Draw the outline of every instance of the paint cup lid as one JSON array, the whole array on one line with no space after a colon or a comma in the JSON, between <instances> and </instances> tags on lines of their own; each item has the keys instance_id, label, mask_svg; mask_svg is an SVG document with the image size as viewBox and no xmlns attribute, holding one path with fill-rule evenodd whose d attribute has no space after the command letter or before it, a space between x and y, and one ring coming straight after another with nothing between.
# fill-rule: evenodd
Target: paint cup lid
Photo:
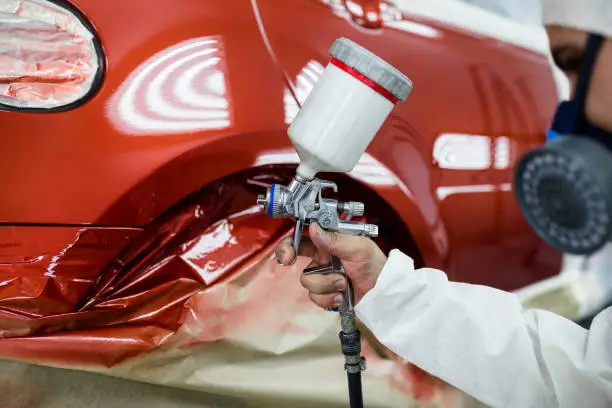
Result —
<instances>
[{"instance_id":1,"label":"paint cup lid","mask_svg":"<svg viewBox=\"0 0 612 408\"><path fill-rule=\"evenodd\" d=\"M412 81L398 70L382 59L363 47L346 38L342 37L336 40L332 45L329 51L330 56L366 77L390 93L399 100L405 101L409 95L413 87Z\"/></svg>"}]
</instances>

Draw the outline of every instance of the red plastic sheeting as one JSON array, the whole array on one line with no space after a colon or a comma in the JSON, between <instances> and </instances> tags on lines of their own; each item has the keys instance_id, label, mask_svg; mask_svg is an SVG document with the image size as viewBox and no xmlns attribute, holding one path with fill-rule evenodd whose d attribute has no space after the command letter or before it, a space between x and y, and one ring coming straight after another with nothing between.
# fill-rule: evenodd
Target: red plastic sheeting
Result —
<instances>
[{"instance_id":1,"label":"red plastic sheeting","mask_svg":"<svg viewBox=\"0 0 612 408\"><path fill-rule=\"evenodd\" d=\"M97 57L92 35L80 22L76 16L66 9L44 0L1 0L0 5L0 103L21 107L39 107L50 108L74 102L84 96L91 88L98 65Z\"/></svg>"},{"instance_id":2,"label":"red plastic sheeting","mask_svg":"<svg viewBox=\"0 0 612 408\"><path fill-rule=\"evenodd\" d=\"M263 254L282 233L288 231L291 224L262 216L257 208L253 207L254 196L240 185L218 183L182 207L173 209L142 233L140 229L120 228L0 227L0 238L4 244L0 260L0 332L4 338L18 337L19 341L0 340L0 354L53 361L88 363L110 366L134 354L159 345L181 326L189 310L185 303L196 294L220 285L224 281L248 272L251 260Z\"/></svg>"},{"instance_id":3,"label":"red plastic sheeting","mask_svg":"<svg viewBox=\"0 0 612 408\"><path fill-rule=\"evenodd\" d=\"M257 191L243 181L224 180L209 187L144 229L64 229L24 227L0 230L0 238L10 243L0 266L0 324L3 338L0 342L0 356L35 363L96 371L151 382L198 389L260 400L309 401L318 406L332 405L346 398L344 373L337 335L337 315L323 311L312 304L299 282L299 272L310 260L301 258L292 268L278 265L271 254L278 241L291 233L292 221L270 219L253 205ZM393 363L381 357L366 341L363 350L370 363L363 381L371 387L370 400L411 401L417 399L449 405L451 389L402 362ZM320 387L322 382L330 388L314 395L309 389ZM278 377L292 377L285 386L278 385ZM40 252L54 255L35 256Z\"/></svg>"},{"instance_id":4,"label":"red plastic sheeting","mask_svg":"<svg viewBox=\"0 0 612 408\"><path fill-rule=\"evenodd\" d=\"M93 285L98 272L107 264L134 238L140 234L140 229L119 228L4 226L0 228L0 240L2 244L0 254L0 337L23 336L36 333L42 325L49 327L52 320L52 316L70 312Z\"/></svg>"}]
</instances>

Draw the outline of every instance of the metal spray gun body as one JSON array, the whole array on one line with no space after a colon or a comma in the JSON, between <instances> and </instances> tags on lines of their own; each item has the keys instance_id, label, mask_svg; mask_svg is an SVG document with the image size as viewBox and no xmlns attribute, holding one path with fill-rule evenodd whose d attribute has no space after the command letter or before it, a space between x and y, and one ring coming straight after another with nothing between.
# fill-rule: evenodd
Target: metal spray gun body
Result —
<instances>
[{"instance_id":1,"label":"metal spray gun body","mask_svg":"<svg viewBox=\"0 0 612 408\"><path fill-rule=\"evenodd\" d=\"M331 188L334 192L338 191L336 183L316 178L306 181L297 175L287 187L274 183L268 190L266 196L259 196L257 203L264 207L269 216L275 218L292 217L296 219L296 224L293 242L293 246L297 255L304 227L308 226L314 220L324 229L351 235L366 235L375 238L378 234L378 227L373 224L340 220L339 213L355 216L360 216L364 214L364 204L360 202L340 202L322 197L322 189Z\"/></svg>"},{"instance_id":2,"label":"metal spray gun body","mask_svg":"<svg viewBox=\"0 0 612 408\"><path fill-rule=\"evenodd\" d=\"M268 188L266 195L258 197L257 203L264 207L269 216L275 218L293 217L296 221L293 245L297 256L304 227L315 221L324 229L345 234L378 237L378 227L372 224L341 220L339 213L360 217L364 212L364 204L360 202L341 202L321 196L324 188L330 188L337 192L337 184L314 177L320 172L348 172L352 170L397 102L406 100L412 89L412 82L399 71L366 49L345 38L338 38L329 50L331 59L289 128L288 134L300 158L300 163L294 178L288 186L275 184ZM351 284L339 259L332 256L331 265L304 270L304 274L320 274L339 273L346 277L348 283L343 303L339 308L341 319L341 330L340 337L349 383L350 407L357 408L363 407L360 373L365 367L365 360L361 358L360 334L355 325L354 296Z\"/></svg>"}]
</instances>

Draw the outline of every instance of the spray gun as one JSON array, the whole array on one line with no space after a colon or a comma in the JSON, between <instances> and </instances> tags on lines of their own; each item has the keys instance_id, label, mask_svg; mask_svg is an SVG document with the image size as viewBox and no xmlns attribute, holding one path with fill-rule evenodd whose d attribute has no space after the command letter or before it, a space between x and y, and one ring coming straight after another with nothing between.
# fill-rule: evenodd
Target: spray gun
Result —
<instances>
[{"instance_id":1,"label":"spray gun","mask_svg":"<svg viewBox=\"0 0 612 408\"><path fill-rule=\"evenodd\" d=\"M345 38L338 38L329 50L331 59L288 130L289 136L301 160L295 176L288 186L274 184L268 188L265 196L259 196L257 202L273 218L291 217L296 219L293 246L297 257L303 231L310 223L315 222L325 229L346 234L378 237L378 225L340 220L340 213L355 216L364 215L364 203L351 201L344 202L322 197L323 189L339 190L335 183L314 177L320 172L350 172L353 168L397 102L406 100L412 89L412 83L407 77L383 60L366 49ZM365 369L365 360L361 355L360 333L355 324L354 299L351 283L339 259L333 256L330 265L306 269L304 274L324 274L337 273L346 277L348 282L343 304L338 308L341 318L340 341L349 383L350 408L362 408L361 371Z\"/></svg>"}]
</instances>

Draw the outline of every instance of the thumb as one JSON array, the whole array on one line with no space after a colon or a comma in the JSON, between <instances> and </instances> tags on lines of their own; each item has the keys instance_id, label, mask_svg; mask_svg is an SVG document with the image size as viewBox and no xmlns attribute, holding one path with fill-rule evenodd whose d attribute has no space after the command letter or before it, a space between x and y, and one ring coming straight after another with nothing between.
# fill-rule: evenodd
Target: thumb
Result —
<instances>
[{"instance_id":1,"label":"thumb","mask_svg":"<svg viewBox=\"0 0 612 408\"><path fill-rule=\"evenodd\" d=\"M342 259L349 257L352 252L354 252L354 244L351 244L351 236L346 235L336 232L326 231L320 227L317 223L312 223L309 228L309 234L312 242L317 248Z\"/></svg>"}]
</instances>

